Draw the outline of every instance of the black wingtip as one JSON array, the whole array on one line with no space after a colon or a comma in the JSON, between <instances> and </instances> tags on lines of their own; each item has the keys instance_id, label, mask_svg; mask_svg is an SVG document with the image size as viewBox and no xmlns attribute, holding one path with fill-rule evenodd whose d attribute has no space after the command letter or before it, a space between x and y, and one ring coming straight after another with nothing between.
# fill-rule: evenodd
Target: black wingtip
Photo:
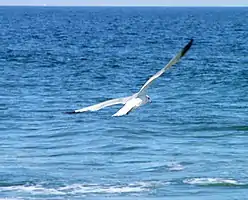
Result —
<instances>
[{"instance_id":1,"label":"black wingtip","mask_svg":"<svg viewBox=\"0 0 248 200\"><path fill-rule=\"evenodd\" d=\"M70 112L65 112L65 114L77 114L77 112L73 111L68 111Z\"/></svg>"},{"instance_id":2,"label":"black wingtip","mask_svg":"<svg viewBox=\"0 0 248 200\"><path fill-rule=\"evenodd\" d=\"M182 56L184 56L188 50L189 50L192 45L194 40L192 39L190 39L189 43L183 48L182 52Z\"/></svg>"}]
</instances>

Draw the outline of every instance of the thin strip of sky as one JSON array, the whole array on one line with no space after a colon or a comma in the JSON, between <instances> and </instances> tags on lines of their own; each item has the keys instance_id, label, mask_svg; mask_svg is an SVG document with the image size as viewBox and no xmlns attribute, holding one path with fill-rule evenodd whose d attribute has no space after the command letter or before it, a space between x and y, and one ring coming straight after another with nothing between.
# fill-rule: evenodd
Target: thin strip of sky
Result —
<instances>
[{"instance_id":1,"label":"thin strip of sky","mask_svg":"<svg viewBox=\"0 0 248 200\"><path fill-rule=\"evenodd\" d=\"M18 5L41 6L45 6L43 5L52 6L248 6L248 0L186 0L132 0L69 0L71 1L65 0L12 0L0 0L0 5Z\"/></svg>"}]
</instances>

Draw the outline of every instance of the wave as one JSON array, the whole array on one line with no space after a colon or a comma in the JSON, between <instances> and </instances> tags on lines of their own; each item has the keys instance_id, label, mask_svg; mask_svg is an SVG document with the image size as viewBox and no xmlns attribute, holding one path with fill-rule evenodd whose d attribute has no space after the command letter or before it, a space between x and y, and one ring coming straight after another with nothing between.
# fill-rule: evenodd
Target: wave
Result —
<instances>
[{"instance_id":1,"label":"wave","mask_svg":"<svg viewBox=\"0 0 248 200\"><path fill-rule=\"evenodd\" d=\"M183 181L184 183L194 185L211 186L242 186L247 185L247 184L239 182L239 181L231 179L217 178L191 178Z\"/></svg>"},{"instance_id":2,"label":"wave","mask_svg":"<svg viewBox=\"0 0 248 200\"><path fill-rule=\"evenodd\" d=\"M125 193L138 193L148 191L152 189L157 183L155 182L138 182L134 183L125 185L109 185L87 184L74 184L55 188L51 188L40 185L22 185L8 186L0 187L0 192L6 192L10 191L32 193L32 194L53 195L66 195L87 194L104 194Z\"/></svg>"},{"instance_id":3,"label":"wave","mask_svg":"<svg viewBox=\"0 0 248 200\"><path fill-rule=\"evenodd\" d=\"M172 171L180 171L184 170L184 166L179 163L171 162L173 163L168 164L169 170Z\"/></svg>"},{"instance_id":4,"label":"wave","mask_svg":"<svg viewBox=\"0 0 248 200\"><path fill-rule=\"evenodd\" d=\"M151 166L145 168L144 171L147 172L164 172L165 170L168 171L172 171L170 172L177 171L181 171L185 169L185 166L181 163L175 162L171 161L173 162L163 163L158 163L160 164L155 163Z\"/></svg>"},{"instance_id":5,"label":"wave","mask_svg":"<svg viewBox=\"0 0 248 200\"><path fill-rule=\"evenodd\" d=\"M0 198L0 200L22 200L19 198Z\"/></svg>"}]
</instances>

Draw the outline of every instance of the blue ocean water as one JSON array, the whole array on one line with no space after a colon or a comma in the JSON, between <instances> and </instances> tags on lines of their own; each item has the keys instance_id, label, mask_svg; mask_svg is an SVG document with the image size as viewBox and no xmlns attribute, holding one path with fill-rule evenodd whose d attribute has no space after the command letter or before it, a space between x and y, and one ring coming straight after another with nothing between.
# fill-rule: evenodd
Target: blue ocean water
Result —
<instances>
[{"instance_id":1,"label":"blue ocean water","mask_svg":"<svg viewBox=\"0 0 248 200\"><path fill-rule=\"evenodd\" d=\"M0 94L0 199L141 199L200 199L205 200L220 199L247 199L248 177L248 145L248 56L248 8L176 8L74 7L0 7L0 83L1 87ZM124 117L117 118L111 117L121 106L116 106L93 112L75 115L65 115L66 112L113 98L128 96L138 91L148 78L162 68L192 37L195 43L185 57L153 84L149 91L152 103L144 106Z\"/></svg>"}]
</instances>

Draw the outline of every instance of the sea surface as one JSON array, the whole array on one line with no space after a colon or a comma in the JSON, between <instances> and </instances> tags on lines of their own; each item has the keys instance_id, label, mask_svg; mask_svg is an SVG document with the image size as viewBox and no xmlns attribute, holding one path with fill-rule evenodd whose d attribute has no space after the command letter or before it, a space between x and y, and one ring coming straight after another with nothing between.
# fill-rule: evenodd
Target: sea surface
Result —
<instances>
[{"instance_id":1,"label":"sea surface","mask_svg":"<svg viewBox=\"0 0 248 200\"><path fill-rule=\"evenodd\" d=\"M39 199L56 200L103 199L126 200L166 199L181 200L241 200L248 199L248 8L203 8L111 7L0 7L0 171L0 200L28 200ZM117 118L111 116L122 106L109 107L99 111L72 115L65 114L65 112L91 105L108 99L128 96L138 91L148 78L162 68L192 37L195 42L184 58L155 82L148 91L153 102L140 108L126 116Z\"/></svg>"}]
</instances>

